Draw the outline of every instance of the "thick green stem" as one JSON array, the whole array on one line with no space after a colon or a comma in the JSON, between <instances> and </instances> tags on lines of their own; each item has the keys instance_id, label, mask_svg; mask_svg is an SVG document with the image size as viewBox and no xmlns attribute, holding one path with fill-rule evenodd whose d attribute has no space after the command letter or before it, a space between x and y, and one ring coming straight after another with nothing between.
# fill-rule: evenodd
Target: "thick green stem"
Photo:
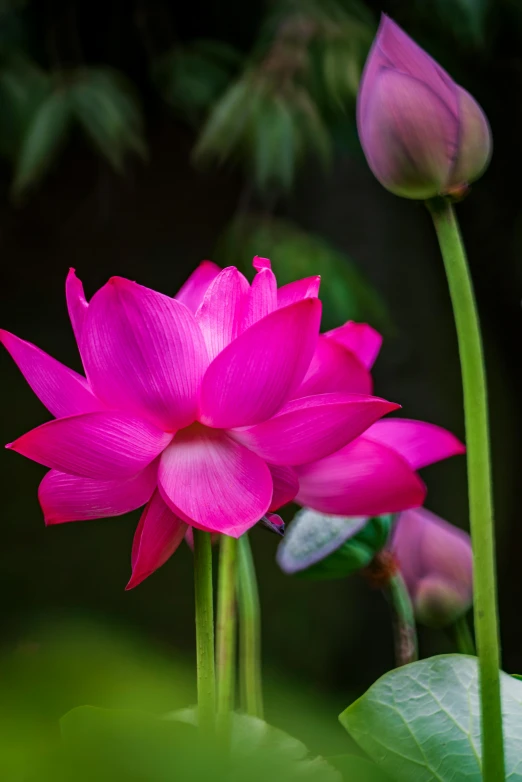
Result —
<instances>
[{"instance_id":1,"label":"thick green stem","mask_svg":"<svg viewBox=\"0 0 522 782\"><path fill-rule=\"evenodd\" d=\"M461 615L455 622L453 626L454 636L457 647L461 654L472 655L476 655L475 644L471 633L466 615Z\"/></svg>"},{"instance_id":2,"label":"thick green stem","mask_svg":"<svg viewBox=\"0 0 522 782\"><path fill-rule=\"evenodd\" d=\"M397 667L416 661L418 657L418 650L416 626L412 604L405 584L400 572L396 572L390 579L386 588L386 595L391 605L393 612L393 619L396 663Z\"/></svg>"},{"instance_id":3,"label":"thick green stem","mask_svg":"<svg viewBox=\"0 0 522 782\"><path fill-rule=\"evenodd\" d=\"M235 662L236 640L236 593L237 577L236 568L238 543L236 539L228 536L221 535L218 586L218 597L216 663L217 671L217 730L221 744L228 747L230 740L231 721L235 698Z\"/></svg>"},{"instance_id":4,"label":"thick green stem","mask_svg":"<svg viewBox=\"0 0 522 782\"><path fill-rule=\"evenodd\" d=\"M465 251L452 205L448 200L440 198L427 203L431 212L445 265L456 325L462 374L467 446L467 458L470 522L474 559L474 615L479 665L482 718L482 757L484 782L499 782L505 778L505 773L500 686L500 659L495 562L495 552L486 381L479 321Z\"/></svg>"},{"instance_id":5,"label":"thick green stem","mask_svg":"<svg viewBox=\"0 0 522 782\"><path fill-rule=\"evenodd\" d=\"M263 707L261 669L261 631L260 608L256 574L248 535L244 534L238 541L238 597L240 637L240 669L241 701L242 707L246 714L263 719Z\"/></svg>"},{"instance_id":6,"label":"thick green stem","mask_svg":"<svg viewBox=\"0 0 522 782\"><path fill-rule=\"evenodd\" d=\"M212 575L212 554L210 533L193 528L194 544L195 613L196 631L197 667L198 723L201 731L210 736L214 735L215 721L215 679L214 646L213 594Z\"/></svg>"}]
</instances>

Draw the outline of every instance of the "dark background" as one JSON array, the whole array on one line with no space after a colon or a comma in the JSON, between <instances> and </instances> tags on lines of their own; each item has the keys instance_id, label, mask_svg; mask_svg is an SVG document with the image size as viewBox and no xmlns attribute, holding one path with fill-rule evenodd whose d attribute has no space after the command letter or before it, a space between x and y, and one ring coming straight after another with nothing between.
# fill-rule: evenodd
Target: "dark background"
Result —
<instances>
[{"instance_id":1,"label":"dark background","mask_svg":"<svg viewBox=\"0 0 522 782\"><path fill-rule=\"evenodd\" d=\"M315 159L313 138L299 158L289 182L278 181L277 153L263 175L248 144L239 145L218 165L220 138L207 156L194 160L193 148L225 90L249 68L265 72L270 51L280 57L279 38L285 19L329 17L329 24L298 49L315 68L335 45L339 63L361 65L382 9L391 15L477 97L489 117L495 142L491 167L458 207L478 299L487 351L497 518L498 562L504 669L522 672L520 467L521 463L521 254L522 5L515 0L367 2L363 7L349 2L257 3L152 0L89 2L4 2L0 3L0 196L1 325L78 369L79 360L65 309L64 282L68 267L75 266L89 296L112 275L122 275L173 294L202 258L248 266L254 253L272 256L276 271L289 278L305 273L326 273L325 316L333 326L350 317L365 319L383 331L386 340L375 370L377 394L401 402L404 415L444 425L463 438L463 419L457 348L445 279L428 214L421 204L392 197L373 178L355 141L353 84L337 88L342 100L333 100L327 77L309 89L331 147L331 164L325 167ZM1 511L0 589L2 637L6 646L35 640L28 629L35 617L86 616L113 626L126 627L190 656L194 647L191 553L184 545L164 567L134 591L125 592L136 516L43 528L36 487L45 470L15 454L0 451ZM394 664L386 603L357 576L342 582L306 582L283 576L275 562L276 538L255 529L252 536L261 589L265 669L327 694L334 693L340 706ZM48 79L45 96L64 90L91 67L114 68L128 79L121 88L131 101L130 118L110 118L111 95L91 108L102 130L96 135L72 119L66 131L54 120L34 132L34 119L44 100L29 93L26 115L14 125L9 76L22 57ZM49 418L4 350L1 354L1 441L7 442ZM429 488L427 507L467 529L465 461L461 457L423 471ZM208 63L190 64L191 47L196 39L217 39L238 51L219 77ZM423 654L453 649L442 632L421 632ZM262 215L263 234L256 223L231 234L230 226L247 215ZM269 112L259 111L256 122L268 140L273 129ZM307 71L290 65L291 77L307 85ZM195 107L194 94L208 83L210 88Z\"/></svg>"}]
</instances>

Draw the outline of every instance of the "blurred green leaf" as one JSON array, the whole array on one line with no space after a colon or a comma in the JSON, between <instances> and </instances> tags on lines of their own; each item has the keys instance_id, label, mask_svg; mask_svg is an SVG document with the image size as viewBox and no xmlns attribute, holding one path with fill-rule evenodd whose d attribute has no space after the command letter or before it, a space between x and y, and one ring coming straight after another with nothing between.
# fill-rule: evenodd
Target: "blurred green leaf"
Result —
<instances>
[{"instance_id":1,"label":"blurred green leaf","mask_svg":"<svg viewBox=\"0 0 522 782\"><path fill-rule=\"evenodd\" d=\"M108 69L83 69L79 72L70 89L72 112L96 148L116 170L122 171L127 154L133 153L145 159L147 153L143 132L143 120L139 104L128 82L119 74Z\"/></svg>"},{"instance_id":2,"label":"blurred green leaf","mask_svg":"<svg viewBox=\"0 0 522 782\"><path fill-rule=\"evenodd\" d=\"M2 108L0 115L0 155L14 161L18 154L29 125L40 106L51 90L51 80L48 74L41 69L29 59L18 54L9 56L0 68L0 104Z\"/></svg>"},{"instance_id":3,"label":"blurred green leaf","mask_svg":"<svg viewBox=\"0 0 522 782\"><path fill-rule=\"evenodd\" d=\"M369 756L394 779L403 782L465 782L481 782L480 745L480 704L479 700L477 658L461 655L443 655L407 665L383 676L360 698L340 715L340 721L349 733ZM501 674L506 764L506 778L514 782L522 781L522 684L506 674Z\"/></svg>"},{"instance_id":4,"label":"blurred green leaf","mask_svg":"<svg viewBox=\"0 0 522 782\"><path fill-rule=\"evenodd\" d=\"M348 320L367 321L376 328L389 333L392 329L387 310L379 295L366 281L351 260L316 235L307 233L288 221L250 215L234 220L222 236L216 251L216 259L222 266L233 265L243 268L248 275L252 276L251 259L256 255L270 257L280 286L299 278L321 274L320 298L324 301L322 326L325 330L339 326Z\"/></svg>"},{"instance_id":5,"label":"blurred green leaf","mask_svg":"<svg viewBox=\"0 0 522 782\"><path fill-rule=\"evenodd\" d=\"M170 782L176 769L178 779L204 779L211 769L210 758L206 758L197 735L197 729L185 723L170 721L138 711L108 710L86 706L73 709L60 720L63 748L59 756L58 770L73 773L75 778L90 780L94 777L98 780L133 780L147 782Z\"/></svg>"},{"instance_id":6,"label":"blurred green leaf","mask_svg":"<svg viewBox=\"0 0 522 782\"><path fill-rule=\"evenodd\" d=\"M298 739L256 717L244 714L234 713L232 721L231 742L232 774L235 779L241 769L248 770L248 779L253 780L296 780L305 778L311 782L342 782L340 773L322 757L310 755L308 748ZM168 720L178 720L191 725L197 725L196 709L193 707L168 714Z\"/></svg>"},{"instance_id":7,"label":"blurred green leaf","mask_svg":"<svg viewBox=\"0 0 522 782\"><path fill-rule=\"evenodd\" d=\"M71 109L68 90L58 88L43 101L32 118L23 139L16 166L12 192L14 197L20 197L30 186L34 186L50 168L62 143L65 139L71 120Z\"/></svg>"},{"instance_id":8,"label":"blurred green leaf","mask_svg":"<svg viewBox=\"0 0 522 782\"><path fill-rule=\"evenodd\" d=\"M65 712L84 702L106 708L154 711L161 714L169 708L180 706L192 700L195 694L195 681L192 675L192 667L179 658L160 654L133 637L87 623L76 621L46 627L34 626L27 629L24 635L28 640L13 651L4 651L0 658L0 688L2 695L0 706L0 779L12 782L26 782L30 772L39 767L45 756L52 752L59 741L58 720Z\"/></svg>"},{"instance_id":9,"label":"blurred green leaf","mask_svg":"<svg viewBox=\"0 0 522 782\"><path fill-rule=\"evenodd\" d=\"M207 112L228 86L243 57L234 48L223 42L207 40L194 41L188 46L174 48L160 57L154 64L153 69L154 78L165 101L194 124L200 123L203 112Z\"/></svg>"},{"instance_id":10,"label":"blurred green leaf","mask_svg":"<svg viewBox=\"0 0 522 782\"><path fill-rule=\"evenodd\" d=\"M327 164L331 158L331 141L328 131L314 102L303 87L277 78L276 74L259 70L249 70L228 89L212 110L202 130L194 151L194 159L201 162L215 160L221 164L228 158L240 159L251 174L257 187L262 191L269 187L278 186L287 191L293 184L297 167L308 155L314 154Z\"/></svg>"},{"instance_id":11,"label":"blurred green leaf","mask_svg":"<svg viewBox=\"0 0 522 782\"><path fill-rule=\"evenodd\" d=\"M210 113L209 117L202 130L194 150L194 161L201 162L215 157L221 163L228 157L243 135L248 121L252 91L248 80L245 78L236 82L229 88Z\"/></svg>"},{"instance_id":12,"label":"blurred green leaf","mask_svg":"<svg viewBox=\"0 0 522 782\"><path fill-rule=\"evenodd\" d=\"M257 117L253 117L255 138L254 145L254 173L255 179L260 189L264 189L270 184L279 182L287 191L293 183L296 153L296 132L291 112L287 104L280 97L275 96L273 100L267 102L262 111L258 111Z\"/></svg>"},{"instance_id":13,"label":"blurred green leaf","mask_svg":"<svg viewBox=\"0 0 522 782\"><path fill-rule=\"evenodd\" d=\"M343 776L344 782L393 782L392 778L374 764L362 757L346 754L344 755L331 756L327 758L328 762L340 771Z\"/></svg>"}]
</instances>

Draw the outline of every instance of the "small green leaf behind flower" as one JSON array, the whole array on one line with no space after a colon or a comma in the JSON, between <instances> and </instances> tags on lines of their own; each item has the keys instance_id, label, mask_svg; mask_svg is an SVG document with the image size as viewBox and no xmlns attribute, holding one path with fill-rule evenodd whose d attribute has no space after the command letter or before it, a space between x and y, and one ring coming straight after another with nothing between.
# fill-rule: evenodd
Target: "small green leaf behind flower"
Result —
<instances>
[{"instance_id":1,"label":"small green leaf behind flower","mask_svg":"<svg viewBox=\"0 0 522 782\"><path fill-rule=\"evenodd\" d=\"M386 546L391 529L393 517L389 515L371 518L363 517L343 517L320 513L307 507L298 512L286 532L278 548L277 557L278 564L284 572L312 579L336 579L346 577L368 566L378 552Z\"/></svg>"}]
</instances>

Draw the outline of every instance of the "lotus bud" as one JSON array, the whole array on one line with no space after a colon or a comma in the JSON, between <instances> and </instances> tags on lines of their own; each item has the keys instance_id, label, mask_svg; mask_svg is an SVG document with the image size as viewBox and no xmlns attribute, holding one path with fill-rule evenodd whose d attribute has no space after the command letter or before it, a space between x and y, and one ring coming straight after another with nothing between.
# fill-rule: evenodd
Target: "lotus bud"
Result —
<instances>
[{"instance_id":1,"label":"lotus bud","mask_svg":"<svg viewBox=\"0 0 522 782\"><path fill-rule=\"evenodd\" d=\"M426 626L441 627L451 624L469 609L473 600L472 579L472 551L469 535L422 507L400 513L392 538L391 549L396 558L411 598L417 620Z\"/></svg>"},{"instance_id":2,"label":"lotus bud","mask_svg":"<svg viewBox=\"0 0 522 782\"><path fill-rule=\"evenodd\" d=\"M357 101L357 121L360 140L371 170L384 187L397 195L414 199L427 199L440 195L459 193L482 174L490 159L492 144L490 129L484 113L472 96L452 80L450 76L392 20L384 14L364 69Z\"/></svg>"}]
</instances>

